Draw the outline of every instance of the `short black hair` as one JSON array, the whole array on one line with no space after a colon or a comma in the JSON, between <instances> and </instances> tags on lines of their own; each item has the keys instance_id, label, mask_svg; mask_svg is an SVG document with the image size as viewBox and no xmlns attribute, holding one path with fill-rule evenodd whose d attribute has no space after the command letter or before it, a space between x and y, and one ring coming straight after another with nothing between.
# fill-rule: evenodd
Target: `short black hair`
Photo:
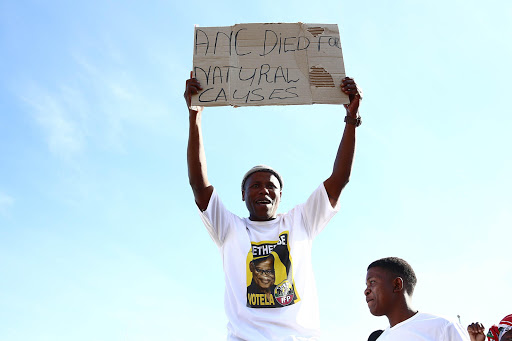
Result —
<instances>
[{"instance_id":1,"label":"short black hair","mask_svg":"<svg viewBox=\"0 0 512 341\"><path fill-rule=\"evenodd\" d=\"M384 269L390 272L395 276L402 278L404 282L404 286L408 294L412 296L417 280L414 271L409 263L402 259L397 257L386 257L373 262L369 265L367 270L374 267L379 267Z\"/></svg>"}]
</instances>

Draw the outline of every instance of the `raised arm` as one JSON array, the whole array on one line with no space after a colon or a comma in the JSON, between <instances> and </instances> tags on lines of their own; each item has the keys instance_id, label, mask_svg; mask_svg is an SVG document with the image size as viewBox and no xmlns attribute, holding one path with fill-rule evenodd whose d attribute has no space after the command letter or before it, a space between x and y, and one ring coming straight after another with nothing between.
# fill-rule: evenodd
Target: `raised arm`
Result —
<instances>
[{"instance_id":1,"label":"raised arm","mask_svg":"<svg viewBox=\"0 0 512 341\"><path fill-rule=\"evenodd\" d=\"M334 164L333 171L330 177L323 182L331 204L334 208L337 202L342 190L349 181L355 149L355 130L357 125L361 122L358 113L359 104L362 99L362 93L352 78L347 77L342 81L341 90L349 96L350 103L345 106L347 116L344 131L337 153Z\"/></svg>"},{"instance_id":2,"label":"raised arm","mask_svg":"<svg viewBox=\"0 0 512 341\"><path fill-rule=\"evenodd\" d=\"M193 94L196 94L202 89L200 83L194 78L192 78L192 71L189 78L186 82L186 87L184 95L189 113L189 137L187 149L187 158L189 181L193 191L195 200L197 205L201 211L206 210L214 187L209 183L207 176L207 169L206 160L201 129L201 118L203 107L191 107L191 98Z\"/></svg>"}]
</instances>

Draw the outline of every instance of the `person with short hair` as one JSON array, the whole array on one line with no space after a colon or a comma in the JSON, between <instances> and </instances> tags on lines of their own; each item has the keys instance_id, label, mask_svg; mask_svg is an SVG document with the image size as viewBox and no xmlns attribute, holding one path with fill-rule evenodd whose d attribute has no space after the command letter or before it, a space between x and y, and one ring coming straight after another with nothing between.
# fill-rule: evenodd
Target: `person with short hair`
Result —
<instances>
[{"instance_id":1,"label":"person with short hair","mask_svg":"<svg viewBox=\"0 0 512 341\"><path fill-rule=\"evenodd\" d=\"M319 334L318 302L311 260L312 242L339 209L338 199L350 176L355 148L355 129L361 122L358 112L361 94L354 80L350 78L343 79L340 90L349 96L350 103L346 106L346 122L336 156L332 173L310 196L307 201L284 214L277 213L283 191L283 180L281 174L269 166L259 165L252 168L243 176L241 187L242 198L249 213L249 218L240 218L226 209L207 177L206 161L201 130L201 115L203 107L191 107L191 97L202 89L200 83L192 76L186 83L185 97L189 111L189 138L187 152L189 179L200 215L211 237L218 247L222 257L225 276L225 309L228 319L228 340L312 340L318 340Z\"/></svg>"},{"instance_id":2,"label":"person with short hair","mask_svg":"<svg viewBox=\"0 0 512 341\"><path fill-rule=\"evenodd\" d=\"M459 323L431 314L420 312L412 307L412 297L417 280L414 270L405 260L395 257L386 257L373 262L367 267L366 286L364 293L369 310L375 316L387 316L390 326L379 336L378 341L394 340L413 341L417 340L428 341L449 341L469 340L469 336Z\"/></svg>"},{"instance_id":3,"label":"person with short hair","mask_svg":"<svg viewBox=\"0 0 512 341\"><path fill-rule=\"evenodd\" d=\"M272 254L257 258L253 259L249 264L249 268L252 274L252 279L251 283L247 288L247 293L258 294L262 293L266 295L266 301L270 302L273 298L273 296L275 285L275 278L274 257Z\"/></svg>"}]
</instances>

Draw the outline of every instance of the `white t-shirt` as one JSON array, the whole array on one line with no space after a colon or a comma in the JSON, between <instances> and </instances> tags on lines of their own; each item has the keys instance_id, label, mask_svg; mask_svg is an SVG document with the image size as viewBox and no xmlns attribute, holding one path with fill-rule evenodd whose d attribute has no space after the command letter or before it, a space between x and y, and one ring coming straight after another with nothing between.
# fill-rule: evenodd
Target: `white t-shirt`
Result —
<instances>
[{"instance_id":1,"label":"white t-shirt","mask_svg":"<svg viewBox=\"0 0 512 341\"><path fill-rule=\"evenodd\" d=\"M442 317L426 313L418 313L410 318L392 327L388 327L377 340L380 341L435 341L469 341L469 333L459 323L451 321Z\"/></svg>"},{"instance_id":2,"label":"white t-shirt","mask_svg":"<svg viewBox=\"0 0 512 341\"><path fill-rule=\"evenodd\" d=\"M222 258L225 277L225 309L228 319L228 340L316 340L319 336L319 324L318 301L311 260L312 241L339 209L338 205L333 209L330 203L325 188L322 183L312 194L305 203L297 206L285 214L278 214L274 220L259 222L239 217L227 210L214 190L206 210L199 213L210 235L219 248ZM268 282L263 284L256 281L262 277ZM264 286L269 286L266 290L272 293L266 295L263 291ZM266 260L266 271L263 267L262 261Z\"/></svg>"}]
</instances>

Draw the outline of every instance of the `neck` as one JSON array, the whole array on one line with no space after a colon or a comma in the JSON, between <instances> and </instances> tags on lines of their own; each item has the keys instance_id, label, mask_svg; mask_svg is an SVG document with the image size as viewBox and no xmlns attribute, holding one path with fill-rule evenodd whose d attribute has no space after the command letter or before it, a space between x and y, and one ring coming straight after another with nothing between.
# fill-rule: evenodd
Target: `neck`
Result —
<instances>
[{"instance_id":1,"label":"neck","mask_svg":"<svg viewBox=\"0 0 512 341\"><path fill-rule=\"evenodd\" d=\"M415 315L418 311L411 306L410 297L404 297L404 300L399 304L398 304L396 309L392 313L387 315L389 322L391 327L408 319Z\"/></svg>"},{"instance_id":2,"label":"neck","mask_svg":"<svg viewBox=\"0 0 512 341\"><path fill-rule=\"evenodd\" d=\"M254 217L250 216L249 219L249 220L254 221L270 221L275 219L275 217L271 217L265 218Z\"/></svg>"}]
</instances>

